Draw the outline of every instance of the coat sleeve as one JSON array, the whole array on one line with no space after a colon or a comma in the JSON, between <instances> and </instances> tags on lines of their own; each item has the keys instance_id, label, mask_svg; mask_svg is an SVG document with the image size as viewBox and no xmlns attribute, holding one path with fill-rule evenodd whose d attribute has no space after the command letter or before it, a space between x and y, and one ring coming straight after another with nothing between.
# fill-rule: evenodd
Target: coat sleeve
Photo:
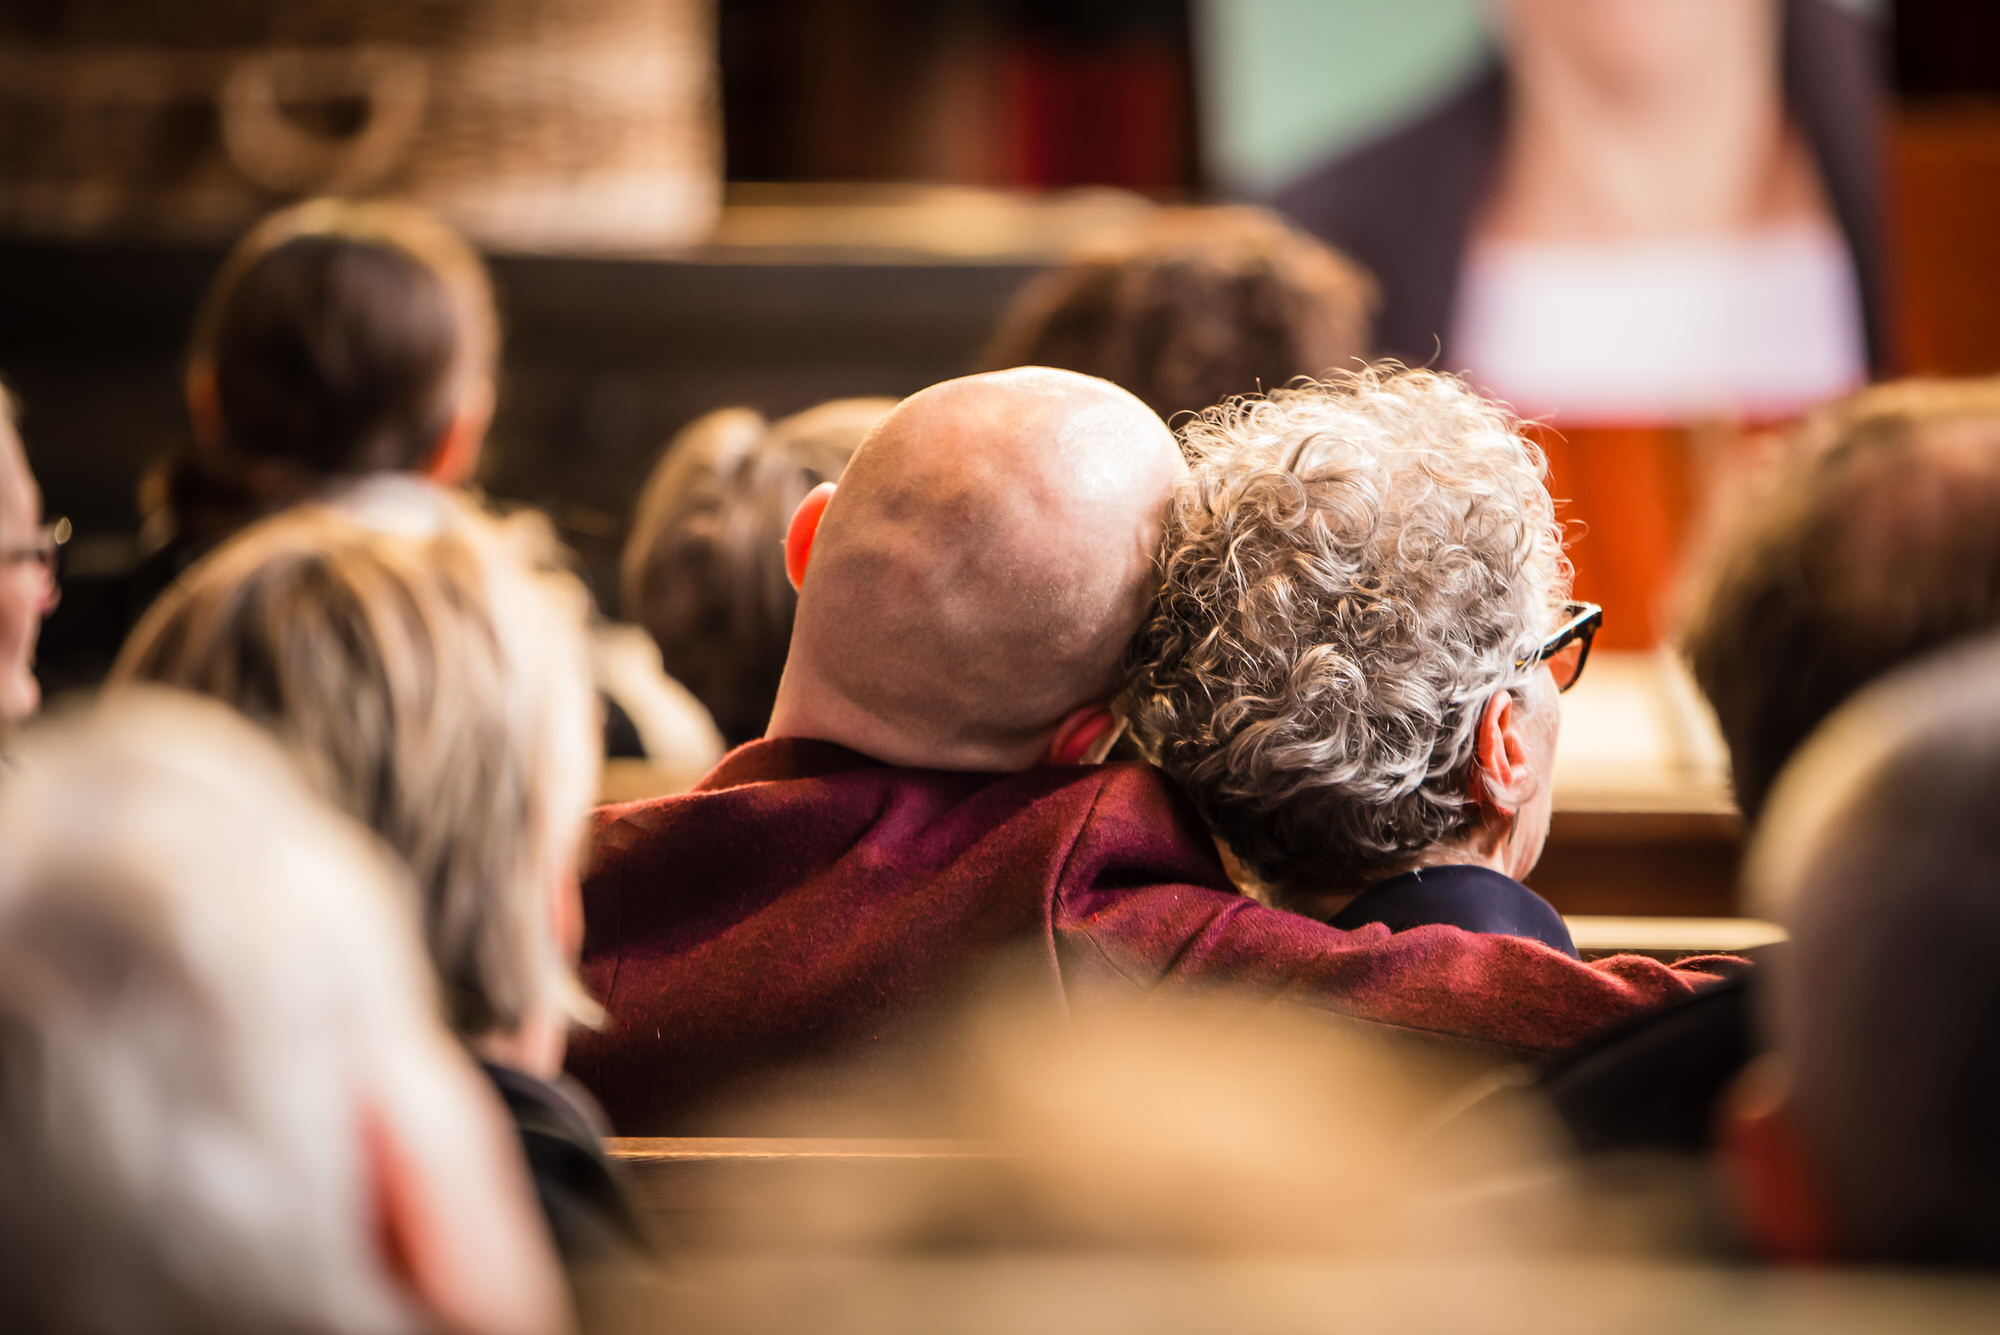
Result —
<instances>
[{"instance_id":1,"label":"coat sleeve","mask_svg":"<svg viewBox=\"0 0 2000 1335\"><path fill-rule=\"evenodd\" d=\"M1746 966L1731 957L1702 956L1671 965L1639 956L1617 956L1586 965L1538 942L1430 925L1393 934L1380 924L1347 931L1203 886L1170 884L1071 894L1061 930L1136 986L1253 988L1267 995L1388 1028L1535 1055L1563 1050L1610 1025L1688 995Z\"/></svg>"}]
</instances>

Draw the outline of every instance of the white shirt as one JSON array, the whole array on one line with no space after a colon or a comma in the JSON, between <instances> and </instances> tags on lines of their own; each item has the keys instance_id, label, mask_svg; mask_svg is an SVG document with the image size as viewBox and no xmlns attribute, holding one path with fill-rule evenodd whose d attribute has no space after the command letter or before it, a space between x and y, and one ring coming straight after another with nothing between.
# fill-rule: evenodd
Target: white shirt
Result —
<instances>
[{"instance_id":1,"label":"white shirt","mask_svg":"<svg viewBox=\"0 0 2000 1335\"><path fill-rule=\"evenodd\" d=\"M1839 234L1827 223L1807 221L1736 235L1598 242L1481 242L1466 255L1449 346L1474 384L1529 417L1554 416L1557 425L1673 423L1713 417L1768 420L1788 417L1866 381L1867 367L1859 286L1852 259Z\"/></svg>"}]
</instances>

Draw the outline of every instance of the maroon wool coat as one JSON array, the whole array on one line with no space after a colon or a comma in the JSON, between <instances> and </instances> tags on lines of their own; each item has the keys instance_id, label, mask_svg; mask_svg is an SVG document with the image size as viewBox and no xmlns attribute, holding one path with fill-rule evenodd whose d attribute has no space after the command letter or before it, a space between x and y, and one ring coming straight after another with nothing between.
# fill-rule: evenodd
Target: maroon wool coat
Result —
<instances>
[{"instance_id":1,"label":"maroon wool coat","mask_svg":"<svg viewBox=\"0 0 2000 1335\"><path fill-rule=\"evenodd\" d=\"M1166 778L1144 764L1050 767L1003 774L896 769L829 743L781 738L738 748L691 793L602 809L595 822L593 862L585 882L585 983L609 1012L605 1026L573 1042L569 1069L599 1097L619 1134L657 1135L716 1129L700 1115L720 1098L804 1061L865 1053L887 1033L958 998L999 951L1024 945L1035 987L1066 1008L1105 986L1130 992L1168 984L1249 988L1390 1029L1523 1054L1553 1051L1713 980L1714 962L1669 966L1630 956L1587 966L1539 943L1438 927L1344 930L1257 904L1232 890L1200 821Z\"/></svg>"}]
</instances>

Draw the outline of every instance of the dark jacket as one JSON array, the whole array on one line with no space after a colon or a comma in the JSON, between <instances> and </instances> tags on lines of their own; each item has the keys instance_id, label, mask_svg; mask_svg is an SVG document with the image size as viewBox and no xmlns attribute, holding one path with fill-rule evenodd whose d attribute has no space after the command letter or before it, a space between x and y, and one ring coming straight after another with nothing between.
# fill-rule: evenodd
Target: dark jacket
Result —
<instances>
[{"instance_id":1,"label":"dark jacket","mask_svg":"<svg viewBox=\"0 0 2000 1335\"><path fill-rule=\"evenodd\" d=\"M1426 925L1444 924L1472 932L1506 935L1540 942L1573 958L1579 957L1565 922L1555 909L1527 886L1493 869L1472 865L1449 865L1416 869L1387 879L1363 892L1329 920L1331 925L1348 931L1379 923L1395 933Z\"/></svg>"},{"instance_id":2,"label":"dark jacket","mask_svg":"<svg viewBox=\"0 0 2000 1335\"><path fill-rule=\"evenodd\" d=\"M603 1116L581 1089L548 1083L512 1068L481 1063L516 1127L535 1188L560 1257L574 1278L579 1270L651 1262L652 1246L618 1170L602 1151Z\"/></svg>"},{"instance_id":3,"label":"dark jacket","mask_svg":"<svg viewBox=\"0 0 2000 1335\"><path fill-rule=\"evenodd\" d=\"M1434 926L1393 934L1380 925L1348 933L1235 894L1195 813L1158 771L1141 764L1053 767L1004 774L895 769L825 742L767 739L733 751L693 792L601 810L585 886L585 981L610 1012L607 1025L573 1043L569 1069L599 1096L623 1135L686 1132L706 1105L797 1064L828 1057L865 1061L898 1027L956 1002L1009 947L1024 959L1032 996L1072 1014L1102 988L1129 994L1166 986L1223 986L1285 997L1391 1033L1473 1044L1493 1054L1547 1053L1713 980L1704 962L1672 967L1629 956L1585 966L1537 943Z\"/></svg>"},{"instance_id":4,"label":"dark jacket","mask_svg":"<svg viewBox=\"0 0 2000 1335\"><path fill-rule=\"evenodd\" d=\"M1493 183L1506 133L1507 71L1495 65L1427 115L1301 176L1274 195L1273 205L1371 270L1381 287L1382 305L1377 324L1377 353L1429 365L1442 349L1444 366L1453 365L1448 336L1463 259L1476 216ZM1874 24L1824 0L1785 0L1782 61L1788 109L1808 144L1859 276L1871 364L1879 370L1886 359L1879 275L1879 135L1880 35Z\"/></svg>"}]
</instances>

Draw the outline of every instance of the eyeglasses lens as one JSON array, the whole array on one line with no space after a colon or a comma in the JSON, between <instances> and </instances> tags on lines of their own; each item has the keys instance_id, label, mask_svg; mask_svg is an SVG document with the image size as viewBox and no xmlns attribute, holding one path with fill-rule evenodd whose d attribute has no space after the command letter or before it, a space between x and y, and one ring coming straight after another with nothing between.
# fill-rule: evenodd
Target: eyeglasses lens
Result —
<instances>
[{"instance_id":1,"label":"eyeglasses lens","mask_svg":"<svg viewBox=\"0 0 2000 1335\"><path fill-rule=\"evenodd\" d=\"M1579 677L1587 643L1581 638L1571 641L1548 657L1545 662L1551 673L1558 691L1567 691Z\"/></svg>"}]
</instances>

